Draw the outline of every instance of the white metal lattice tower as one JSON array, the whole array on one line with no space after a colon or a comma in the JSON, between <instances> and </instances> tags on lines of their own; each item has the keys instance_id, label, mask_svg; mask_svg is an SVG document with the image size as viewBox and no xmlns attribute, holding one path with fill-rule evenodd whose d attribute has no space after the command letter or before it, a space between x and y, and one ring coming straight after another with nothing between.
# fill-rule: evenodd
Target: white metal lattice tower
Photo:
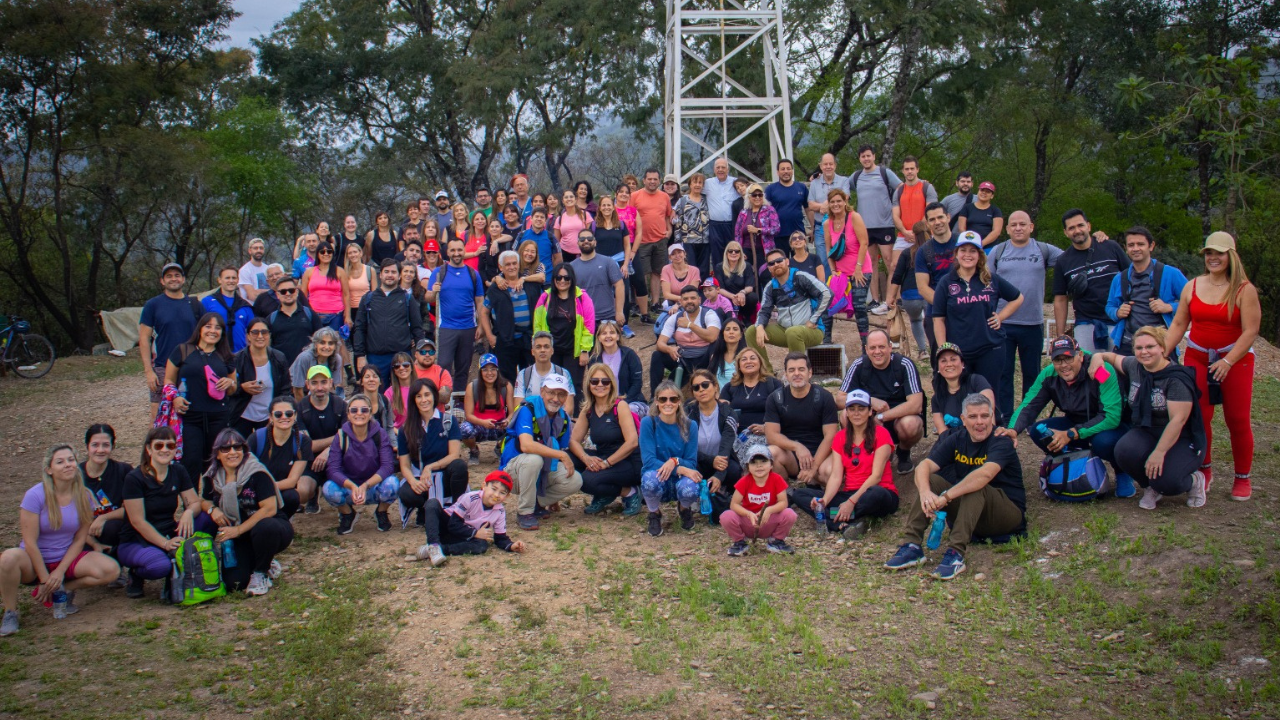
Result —
<instances>
[{"instance_id":1,"label":"white metal lattice tower","mask_svg":"<svg viewBox=\"0 0 1280 720\"><path fill-rule=\"evenodd\" d=\"M771 175L780 158L793 156L785 39L783 35L782 0L666 0L666 75L664 85L665 171L676 174L682 182L705 166L707 174L715 157L726 156L733 172L757 182L764 181L735 161L729 150L763 125L767 125ZM728 62L739 54L757 45L763 50L763 88L752 88L728 75ZM702 162L684 168L682 150L686 139L709 153ZM719 142L708 143L699 133L710 124L720 125ZM728 133L729 119L755 120L732 138ZM716 53L697 46L700 38L707 45Z\"/></svg>"}]
</instances>

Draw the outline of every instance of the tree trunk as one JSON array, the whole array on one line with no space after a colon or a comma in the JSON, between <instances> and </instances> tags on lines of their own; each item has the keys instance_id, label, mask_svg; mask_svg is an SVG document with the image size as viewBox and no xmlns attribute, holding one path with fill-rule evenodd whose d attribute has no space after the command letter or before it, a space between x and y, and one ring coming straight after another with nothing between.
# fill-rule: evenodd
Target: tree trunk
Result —
<instances>
[{"instance_id":1,"label":"tree trunk","mask_svg":"<svg viewBox=\"0 0 1280 720\"><path fill-rule=\"evenodd\" d=\"M887 119L886 132L879 160L881 164L891 168L897 139L904 120L905 113L916 83L914 72L923 32L919 26L915 26L907 34L902 47L899 67L895 78L889 115Z\"/></svg>"},{"instance_id":2,"label":"tree trunk","mask_svg":"<svg viewBox=\"0 0 1280 720\"><path fill-rule=\"evenodd\" d=\"M1053 127L1051 120L1042 120L1037 123L1034 142L1035 158L1035 171L1031 201L1027 209L1033 220L1037 220L1047 194L1050 181L1048 167L1047 146Z\"/></svg>"},{"instance_id":3,"label":"tree trunk","mask_svg":"<svg viewBox=\"0 0 1280 720\"><path fill-rule=\"evenodd\" d=\"M1212 147L1210 143L1202 142L1198 144L1197 153L1200 210L1202 229L1202 234L1208 235L1211 229L1211 179ZM1194 131L1196 137L1200 136L1202 129L1197 126Z\"/></svg>"}]
</instances>

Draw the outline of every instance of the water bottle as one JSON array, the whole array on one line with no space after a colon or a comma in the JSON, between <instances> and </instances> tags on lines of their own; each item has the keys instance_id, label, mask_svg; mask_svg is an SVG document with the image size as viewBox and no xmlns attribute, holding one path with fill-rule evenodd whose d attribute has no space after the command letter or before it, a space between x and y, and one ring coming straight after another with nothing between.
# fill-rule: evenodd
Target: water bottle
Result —
<instances>
[{"instance_id":1,"label":"water bottle","mask_svg":"<svg viewBox=\"0 0 1280 720\"><path fill-rule=\"evenodd\" d=\"M65 590L56 590L52 595L53 609L53 614L55 619L65 619L67 615L68 596Z\"/></svg>"},{"instance_id":2,"label":"water bottle","mask_svg":"<svg viewBox=\"0 0 1280 720\"><path fill-rule=\"evenodd\" d=\"M819 535L826 535L829 531L827 524L827 515L825 507L822 501L818 500L814 513L816 530Z\"/></svg>"},{"instance_id":3,"label":"water bottle","mask_svg":"<svg viewBox=\"0 0 1280 720\"><path fill-rule=\"evenodd\" d=\"M935 517L932 523L926 543L928 550L936 550L940 545L943 532L946 526L946 510L940 510L935 513Z\"/></svg>"},{"instance_id":4,"label":"water bottle","mask_svg":"<svg viewBox=\"0 0 1280 720\"><path fill-rule=\"evenodd\" d=\"M223 562L224 568L233 568L237 566L237 561L232 540L225 540L222 544Z\"/></svg>"},{"instance_id":5,"label":"water bottle","mask_svg":"<svg viewBox=\"0 0 1280 720\"><path fill-rule=\"evenodd\" d=\"M1048 437L1051 433L1046 424L1042 422L1036 425L1035 429L1038 434L1038 437L1042 439Z\"/></svg>"},{"instance_id":6,"label":"water bottle","mask_svg":"<svg viewBox=\"0 0 1280 720\"><path fill-rule=\"evenodd\" d=\"M704 479L699 482L700 494L700 513L705 516L709 516L713 513L710 497L708 480Z\"/></svg>"},{"instance_id":7,"label":"water bottle","mask_svg":"<svg viewBox=\"0 0 1280 720\"><path fill-rule=\"evenodd\" d=\"M179 384L177 390L177 397L184 399L187 399L188 394L188 390L186 380L182 379Z\"/></svg>"}]
</instances>

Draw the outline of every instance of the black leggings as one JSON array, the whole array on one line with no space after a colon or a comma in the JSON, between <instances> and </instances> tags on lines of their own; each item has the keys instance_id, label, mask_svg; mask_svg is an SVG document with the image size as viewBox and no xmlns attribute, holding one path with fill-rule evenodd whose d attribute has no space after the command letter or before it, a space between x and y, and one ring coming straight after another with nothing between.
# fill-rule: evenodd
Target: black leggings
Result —
<instances>
[{"instance_id":1,"label":"black leggings","mask_svg":"<svg viewBox=\"0 0 1280 720\"><path fill-rule=\"evenodd\" d=\"M896 512L899 506L899 496L886 488L877 485L867 489L856 503L850 522L859 519L885 517ZM822 498L825 492L823 488L793 488L788 491L788 498L792 507L813 517L814 513L810 505L811 500ZM830 508L826 508L828 529L835 531L839 529L835 517L838 511L838 506L854 495L854 491L839 491L832 499Z\"/></svg>"},{"instance_id":2,"label":"black leggings","mask_svg":"<svg viewBox=\"0 0 1280 720\"><path fill-rule=\"evenodd\" d=\"M282 551L289 547L294 537L294 530L288 520L276 516L260 520L250 529L247 535L243 535L233 541L238 565L232 568L223 568L223 581L230 590L238 590L246 587L252 572L267 574L272 560Z\"/></svg>"},{"instance_id":3,"label":"black leggings","mask_svg":"<svg viewBox=\"0 0 1280 720\"><path fill-rule=\"evenodd\" d=\"M1192 486L1191 474L1200 468L1201 458L1185 440L1179 439L1166 453L1161 474L1155 478L1148 478L1145 469L1146 460L1158 444L1161 430L1154 428L1133 428L1123 436L1115 446L1115 463L1123 471L1131 476L1142 488L1152 487L1162 495L1176 495L1188 492Z\"/></svg>"},{"instance_id":4,"label":"black leggings","mask_svg":"<svg viewBox=\"0 0 1280 720\"><path fill-rule=\"evenodd\" d=\"M490 542L472 537L454 535L450 533L447 514L439 502L432 498L425 503L425 515L424 522L427 544L439 544L444 554L448 556L457 555L482 555L489 549Z\"/></svg>"},{"instance_id":5,"label":"black leggings","mask_svg":"<svg viewBox=\"0 0 1280 720\"><path fill-rule=\"evenodd\" d=\"M125 527L126 519L112 519L104 523L101 535L96 538L90 538L99 544L108 548L114 549L119 545L119 541L121 530Z\"/></svg>"},{"instance_id":6,"label":"black leggings","mask_svg":"<svg viewBox=\"0 0 1280 720\"><path fill-rule=\"evenodd\" d=\"M579 402L584 395L584 389L582 385L585 368L580 365L579 356L575 354L555 351L550 359L552 363L565 369L569 374L575 389L575 401Z\"/></svg>"},{"instance_id":7,"label":"black leggings","mask_svg":"<svg viewBox=\"0 0 1280 720\"><path fill-rule=\"evenodd\" d=\"M581 492L596 497L619 497L626 488L638 487L640 483L640 470L638 450L616 465L600 471L587 471L579 458L574 457L575 465L582 477L582 485Z\"/></svg>"},{"instance_id":8,"label":"black leggings","mask_svg":"<svg viewBox=\"0 0 1280 720\"><path fill-rule=\"evenodd\" d=\"M975 374L981 375L996 392L1001 387L1004 373L1013 371L1005 366L1005 352L1003 344L979 352L967 351L963 353L965 366ZM952 337L948 336L948 341L952 341Z\"/></svg>"},{"instance_id":9,"label":"black leggings","mask_svg":"<svg viewBox=\"0 0 1280 720\"><path fill-rule=\"evenodd\" d=\"M281 510L290 519L298 512L301 506L300 496L296 489L284 489L279 491L281 496L282 504Z\"/></svg>"},{"instance_id":10,"label":"black leggings","mask_svg":"<svg viewBox=\"0 0 1280 720\"><path fill-rule=\"evenodd\" d=\"M214 441L219 433L229 425L229 412L210 413L190 411L183 416L183 456L180 462L195 483L207 468L212 458Z\"/></svg>"},{"instance_id":11,"label":"black leggings","mask_svg":"<svg viewBox=\"0 0 1280 720\"><path fill-rule=\"evenodd\" d=\"M701 355L697 358L691 358L684 354L679 361L674 360L667 354L655 349L650 358L649 378L650 382L650 394L655 393L658 385L662 382L664 375L667 371L671 372L673 382L678 367L684 367L684 372L680 382L682 386L691 382L693 370L709 368L712 354L704 349L700 349ZM683 353L689 353L686 349Z\"/></svg>"},{"instance_id":12,"label":"black leggings","mask_svg":"<svg viewBox=\"0 0 1280 720\"><path fill-rule=\"evenodd\" d=\"M443 469L443 488L450 505L469 490L467 462L461 459L456 459ZM398 497L402 507L415 509L424 507L428 501L428 493L418 493L414 492L409 482L405 481L398 487Z\"/></svg>"}]
</instances>

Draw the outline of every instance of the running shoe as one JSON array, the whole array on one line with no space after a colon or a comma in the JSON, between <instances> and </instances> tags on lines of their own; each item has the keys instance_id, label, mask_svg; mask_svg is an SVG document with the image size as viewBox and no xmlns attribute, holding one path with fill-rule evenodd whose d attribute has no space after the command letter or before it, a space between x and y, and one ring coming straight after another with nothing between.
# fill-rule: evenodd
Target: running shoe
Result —
<instances>
[{"instance_id":1,"label":"running shoe","mask_svg":"<svg viewBox=\"0 0 1280 720\"><path fill-rule=\"evenodd\" d=\"M794 548L785 542L785 540L775 538L767 541L766 548L770 553L793 554L794 552Z\"/></svg>"},{"instance_id":2,"label":"running shoe","mask_svg":"<svg viewBox=\"0 0 1280 720\"><path fill-rule=\"evenodd\" d=\"M622 327L622 333L625 339L633 339L636 335L634 331L629 327L629 324L624 324Z\"/></svg>"},{"instance_id":3,"label":"running shoe","mask_svg":"<svg viewBox=\"0 0 1280 720\"><path fill-rule=\"evenodd\" d=\"M3 619L0 623L0 636L8 636L17 633L20 629L18 612L16 610L12 611L5 611L3 615Z\"/></svg>"},{"instance_id":4,"label":"running shoe","mask_svg":"<svg viewBox=\"0 0 1280 720\"><path fill-rule=\"evenodd\" d=\"M391 531L392 527L387 511L375 511L375 515L378 531L383 532Z\"/></svg>"},{"instance_id":5,"label":"running shoe","mask_svg":"<svg viewBox=\"0 0 1280 720\"><path fill-rule=\"evenodd\" d=\"M1161 494L1151 487L1147 487L1142 498L1139 500L1139 508L1146 510L1155 510L1161 498Z\"/></svg>"},{"instance_id":6,"label":"running shoe","mask_svg":"<svg viewBox=\"0 0 1280 720\"><path fill-rule=\"evenodd\" d=\"M1231 498L1235 501L1248 501L1251 497L1251 478L1235 478Z\"/></svg>"},{"instance_id":7,"label":"running shoe","mask_svg":"<svg viewBox=\"0 0 1280 720\"><path fill-rule=\"evenodd\" d=\"M903 570L920 565L926 560L923 551L920 546L914 543L907 543L900 546L894 556L884 564L885 568L893 570Z\"/></svg>"},{"instance_id":8,"label":"running shoe","mask_svg":"<svg viewBox=\"0 0 1280 720\"><path fill-rule=\"evenodd\" d=\"M255 571L251 576L245 591L248 596L260 596L265 595L269 592L270 584L266 575Z\"/></svg>"},{"instance_id":9,"label":"running shoe","mask_svg":"<svg viewBox=\"0 0 1280 720\"><path fill-rule=\"evenodd\" d=\"M660 537L663 533L662 516L661 512L650 512L648 518L648 533L654 537Z\"/></svg>"},{"instance_id":10,"label":"running shoe","mask_svg":"<svg viewBox=\"0 0 1280 720\"><path fill-rule=\"evenodd\" d=\"M1203 507L1206 503L1207 499L1206 479L1204 474L1199 471L1192 472L1192 486L1188 493L1186 503L1188 507L1197 508Z\"/></svg>"},{"instance_id":11,"label":"running shoe","mask_svg":"<svg viewBox=\"0 0 1280 720\"><path fill-rule=\"evenodd\" d=\"M948 548L944 554L942 560L932 573L935 578L945 581L953 579L965 571L966 567L962 556L954 549Z\"/></svg>"},{"instance_id":12,"label":"running shoe","mask_svg":"<svg viewBox=\"0 0 1280 720\"><path fill-rule=\"evenodd\" d=\"M681 521L681 526L684 531L691 531L694 527L694 519L692 509L691 507L682 507L679 508L679 514Z\"/></svg>"},{"instance_id":13,"label":"running shoe","mask_svg":"<svg viewBox=\"0 0 1280 720\"><path fill-rule=\"evenodd\" d=\"M337 535L350 535L353 531L353 527L358 517L358 513L352 512L353 513L340 514L339 523L337 530Z\"/></svg>"},{"instance_id":14,"label":"running shoe","mask_svg":"<svg viewBox=\"0 0 1280 720\"><path fill-rule=\"evenodd\" d=\"M745 556L749 551L749 545L746 540L737 540L727 549L727 554L732 557L738 557Z\"/></svg>"}]
</instances>

